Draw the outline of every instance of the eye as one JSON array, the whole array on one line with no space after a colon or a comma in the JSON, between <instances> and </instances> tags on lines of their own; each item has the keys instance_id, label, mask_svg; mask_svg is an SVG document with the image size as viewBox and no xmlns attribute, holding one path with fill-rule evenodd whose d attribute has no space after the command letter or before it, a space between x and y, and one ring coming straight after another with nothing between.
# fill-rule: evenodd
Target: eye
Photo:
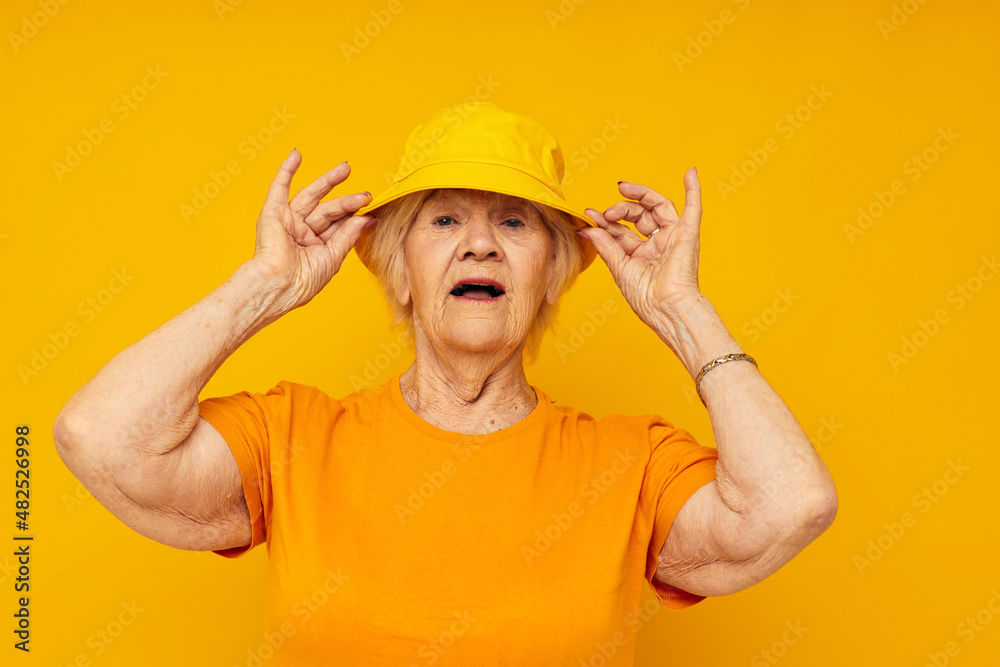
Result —
<instances>
[{"instance_id":1,"label":"eye","mask_svg":"<svg viewBox=\"0 0 1000 667\"><path fill-rule=\"evenodd\" d=\"M518 218L512 217L505 220L505 225L512 228L523 227L525 223ZM510 223L513 222L517 224L511 225L506 223Z\"/></svg>"},{"instance_id":2,"label":"eye","mask_svg":"<svg viewBox=\"0 0 1000 667\"><path fill-rule=\"evenodd\" d=\"M441 216L434 220L433 225L441 227L446 226L451 226L449 225L438 225L442 221L453 221L453 218L446 216Z\"/></svg>"}]
</instances>

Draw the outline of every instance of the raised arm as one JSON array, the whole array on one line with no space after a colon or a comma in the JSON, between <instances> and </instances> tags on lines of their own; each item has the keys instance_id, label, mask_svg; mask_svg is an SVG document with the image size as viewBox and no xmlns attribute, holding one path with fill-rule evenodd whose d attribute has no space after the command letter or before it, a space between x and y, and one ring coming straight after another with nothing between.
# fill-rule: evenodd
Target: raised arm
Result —
<instances>
[{"instance_id":1,"label":"raised arm","mask_svg":"<svg viewBox=\"0 0 1000 667\"><path fill-rule=\"evenodd\" d=\"M832 478L792 413L754 365L744 360L727 361L704 375L700 388L710 415L718 451L716 479L695 492L679 511L660 551L656 578L665 584L702 596L730 594L758 582L781 567L830 526L837 511L837 494ZM699 291L697 273L701 215L700 187L695 169L685 173L686 198L683 214L678 216L672 201L647 186L621 181L619 190L631 200L619 202L602 213L589 208L587 213L599 227L583 232L593 243L635 313L673 350L693 378L715 357L744 352L729 333L711 303ZM620 221L632 222L645 239Z\"/></svg>"},{"instance_id":2,"label":"raised arm","mask_svg":"<svg viewBox=\"0 0 1000 667\"><path fill-rule=\"evenodd\" d=\"M832 524L838 506L834 481L797 420L757 368L743 359L725 362L704 375L700 388L709 413L719 455L715 479L694 493L679 511L659 555L657 578L664 583L698 595L723 595L742 590L768 577L793 558ZM721 355L745 352L728 332L711 303L704 296L678 305L674 317L677 354L693 378L703 366Z\"/></svg>"},{"instance_id":3,"label":"raised arm","mask_svg":"<svg viewBox=\"0 0 1000 667\"><path fill-rule=\"evenodd\" d=\"M247 545L250 541L250 518L236 461L223 438L198 412L198 395L225 359L263 327L312 299L336 273L371 216L350 216L370 199L366 192L320 201L334 186L346 179L351 169L345 161L288 200L289 186L302 157L295 149L282 164L268 192L257 225L255 254L215 291L117 355L69 399L54 422L54 443L64 463L98 501L133 529L150 538L182 549L211 550Z\"/></svg>"}]
</instances>

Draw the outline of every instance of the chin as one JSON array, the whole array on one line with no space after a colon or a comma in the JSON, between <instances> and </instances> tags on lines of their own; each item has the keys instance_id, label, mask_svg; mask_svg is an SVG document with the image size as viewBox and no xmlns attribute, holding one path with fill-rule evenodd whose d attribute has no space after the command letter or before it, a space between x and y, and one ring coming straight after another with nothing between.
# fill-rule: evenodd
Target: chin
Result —
<instances>
[{"instance_id":1,"label":"chin","mask_svg":"<svg viewBox=\"0 0 1000 667\"><path fill-rule=\"evenodd\" d=\"M516 347L521 340L511 335L510 329L497 326L492 322L468 320L456 326L446 335L441 338L450 346L458 347L470 352L484 352Z\"/></svg>"}]
</instances>

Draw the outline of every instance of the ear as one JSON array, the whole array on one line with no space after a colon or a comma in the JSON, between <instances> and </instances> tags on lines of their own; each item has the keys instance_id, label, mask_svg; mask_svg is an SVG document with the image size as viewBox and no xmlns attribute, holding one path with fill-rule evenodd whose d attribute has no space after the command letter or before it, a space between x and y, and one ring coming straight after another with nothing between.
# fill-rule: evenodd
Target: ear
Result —
<instances>
[{"instance_id":1,"label":"ear","mask_svg":"<svg viewBox=\"0 0 1000 667\"><path fill-rule=\"evenodd\" d=\"M555 305L561 295L561 286L557 284L559 261L558 252L554 244L553 251L549 266L547 286L545 297L545 301L550 305Z\"/></svg>"},{"instance_id":2,"label":"ear","mask_svg":"<svg viewBox=\"0 0 1000 667\"><path fill-rule=\"evenodd\" d=\"M399 274L399 276L396 281L396 299L399 304L404 307L407 306L411 298L411 294L409 286L409 282L405 260L403 263L403 269Z\"/></svg>"}]
</instances>

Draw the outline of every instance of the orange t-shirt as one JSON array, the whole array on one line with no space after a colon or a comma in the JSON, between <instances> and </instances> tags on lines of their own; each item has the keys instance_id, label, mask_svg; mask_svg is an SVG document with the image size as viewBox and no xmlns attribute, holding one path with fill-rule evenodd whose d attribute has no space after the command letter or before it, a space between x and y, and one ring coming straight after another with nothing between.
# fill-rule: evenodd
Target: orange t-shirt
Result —
<instances>
[{"instance_id":1,"label":"orange t-shirt","mask_svg":"<svg viewBox=\"0 0 1000 667\"><path fill-rule=\"evenodd\" d=\"M380 387L364 389L338 400L311 386L282 381L264 394L247 392L202 400L199 413L224 436L239 466L252 522L251 545L214 552L235 558L266 541L269 561L264 643L257 653L265 665L633 665L635 633L653 612L642 601L643 578L649 581L663 606L676 611L705 598L662 587L653 578L657 556L678 511L695 491L715 478L716 449L698 445L688 432L654 415L608 415L600 419L558 403L532 385L539 403L527 417L507 428L486 435L465 435L441 429L423 420L403 400L397 375Z\"/></svg>"}]
</instances>

